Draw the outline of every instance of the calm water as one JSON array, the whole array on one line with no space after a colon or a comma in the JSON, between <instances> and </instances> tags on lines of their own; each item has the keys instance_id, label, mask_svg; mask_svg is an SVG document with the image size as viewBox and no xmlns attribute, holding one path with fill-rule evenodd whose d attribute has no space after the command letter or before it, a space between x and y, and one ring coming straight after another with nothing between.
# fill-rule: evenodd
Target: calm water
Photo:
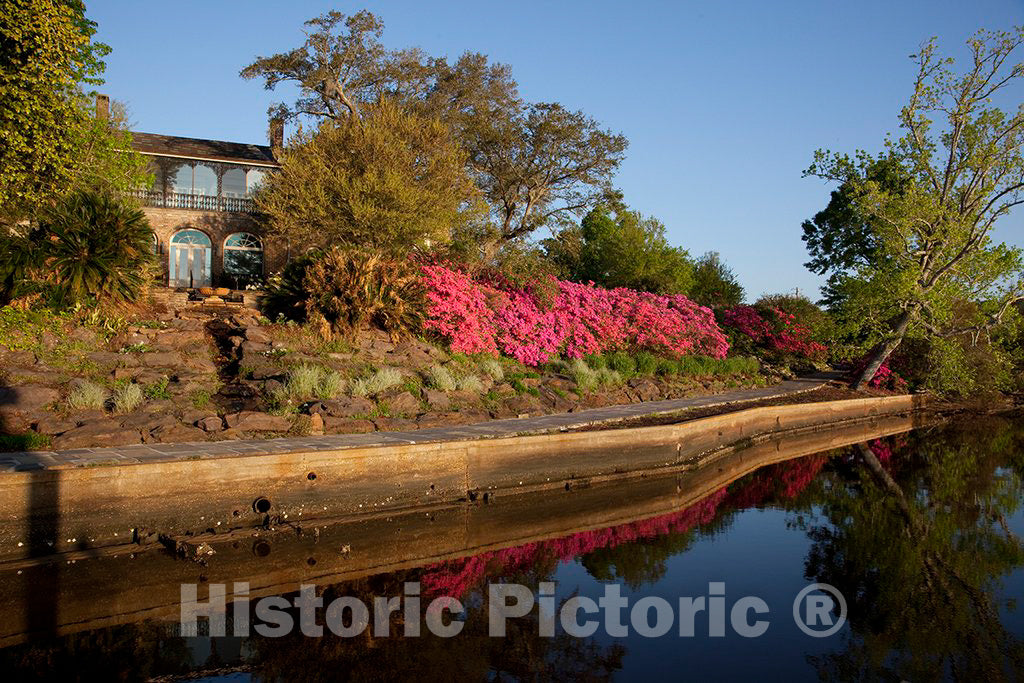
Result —
<instances>
[{"instance_id":1,"label":"calm water","mask_svg":"<svg viewBox=\"0 0 1024 683\"><path fill-rule=\"evenodd\" d=\"M392 617L390 637L371 637L372 626L356 637L306 637L297 628L283 637L179 637L169 621L141 619L57 637L36 637L0 650L3 678L126 679L201 677L205 680L438 679L478 680L591 679L840 680L859 679L925 681L1015 679L1024 675L1024 619L1017 602L1024 593L1024 512L1024 419L986 418L935 426L763 467L669 513L456 558L319 587L326 602L349 595L372 606L374 596L402 596L407 582L419 582L424 603L439 595L455 596L465 607L461 632L453 637L402 637L403 618ZM538 610L507 620L506 637L488 637L488 586L516 582L536 593L543 582L553 582L557 613L573 598L599 599L616 585L632 607L641 598L662 598L673 612L667 634L647 638L632 626L628 607L621 615L629 635L613 637L614 625L602 614L577 616L597 621L595 634L575 638L558 625L553 637L543 636ZM846 622L831 637L811 637L797 627L792 604L800 590L815 582L833 585L847 601ZM680 597L712 599L712 592L724 592L724 636L715 636L708 609L693 616L693 635L680 635ZM769 612L744 616L768 622L763 635L743 638L733 627L729 616L738 599L758 597ZM99 578L91 588L102 601L106 588ZM299 553L294 563L313 563ZM653 609L644 624L656 625ZM838 619L838 606L826 612Z\"/></svg>"}]
</instances>

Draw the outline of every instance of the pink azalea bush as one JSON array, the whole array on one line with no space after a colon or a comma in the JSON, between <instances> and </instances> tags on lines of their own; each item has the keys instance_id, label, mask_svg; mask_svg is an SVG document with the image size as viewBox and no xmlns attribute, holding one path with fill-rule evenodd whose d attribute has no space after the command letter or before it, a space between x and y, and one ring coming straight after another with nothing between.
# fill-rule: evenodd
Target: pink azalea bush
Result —
<instances>
[{"instance_id":1,"label":"pink azalea bush","mask_svg":"<svg viewBox=\"0 0 1024 683\"><path fill-rule=\"evenodd\" d=\"M886 359L876 371L874 375L868 382L869 387L894 391L906 391L908 387L908 383L899 373L892 369L890 365L891 357ZM851 379L858 377L868 364L869 360L869 356L865 356L856 366L850 374Z\"/></svg>"},{"instance_id":2,"label":"pink azalea bush","mask_svg":"<svg viewBox=\"0 0 1024 683\"><path fill-rule=\"evenodd\" d=\"M555 290L553 301L544 303L534 291L477 281L461 271L438 264L421 265L428 301L426 329L435 331L447 340L453 350L466 353L504 353L527 365L535 366L561 355L571 359L617 349L644 349L676 356L695 354L724 359L729 347L728 341L715 321L712 311L681 295L663 296L623 288L605 289L596 286L552 279Z\"/></svg>"},{"instance_id":3,"label":"pink azalea bush","mask_svg":"<svg viewBox=\"0 0 1024 683\"><path fill-rule=\"evenodd\" d=\"M754 306L740 305L727 310L723 313L723 323L734 336L739 335L747 338L746 342L777 353L794 355L812 359L823 359L828 349L825 345L813 340L809 328L797 321L796 316L776 308L764 311Z\"/></svg>"}]
</instances>

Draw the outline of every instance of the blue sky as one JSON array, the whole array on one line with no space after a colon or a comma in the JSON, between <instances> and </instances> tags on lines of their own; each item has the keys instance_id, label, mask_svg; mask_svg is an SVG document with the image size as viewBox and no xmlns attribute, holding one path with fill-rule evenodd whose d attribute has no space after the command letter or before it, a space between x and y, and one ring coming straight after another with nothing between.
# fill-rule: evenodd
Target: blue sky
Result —
<instances>
[{"instance_id":1,"label":"blue sky","mask_svg":"<svg viewBox=\"0 0 1024 683\"><path fill-rule=\"evenodd\" d=\"M801 176L816 148L878 151L886 132L896 132L896 115L910 93L914 66L908 58L927 37L939 36L944 52L958 54L965 39L979 28L1006 29L1024 22L1022 0L923 1L631 2L597 0L566 2L478 2L409 0L349 2L194 2L183 0L170 4L96 0L87 3L87 15L99 23L98 39L112 46L103 91L128 104L135 130L256 143L266 139L266 109L271 102L292 97L292 90L264 91L259 81L242 81L236 74L253 59L300 45L303 21L333 8L349 14L365 7L381 16L386 26L383 42L390 47L419 46L429 53L456 56L469 49L511 65L523 96L534 101L556 101L583 111L630 139L630 148L616 180L630 206L665 222L670 239L695 255L714 249L735 269L751 300L766 292L799 290L816 298L821 279L806 271L800 223L827 203L829 186ZM1024 245L1024 221L1019 213L1006 219L995 235L1001 240Z\"/></svg>"}]
</instances>

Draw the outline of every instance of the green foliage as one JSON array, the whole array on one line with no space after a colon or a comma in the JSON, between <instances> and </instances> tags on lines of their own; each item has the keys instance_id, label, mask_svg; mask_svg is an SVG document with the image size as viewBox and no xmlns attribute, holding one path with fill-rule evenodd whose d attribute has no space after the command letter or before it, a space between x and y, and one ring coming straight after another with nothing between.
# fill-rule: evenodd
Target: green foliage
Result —
<instances>
[{"instance_id":1,"label":"green foliage","mask_svg":"<svg viewBox=\"0 0 1024 683\"><path fill-rule=\"evenodd\" d=\"M608 368L618 373L623 377L627 378L631 377L636 373L637 367L636 360L628 353L624 351L617 351L608 355Z\"/></svg>"},{"instance_id":2,"label":"green foliage","mask_svg":"<svg viewBox=\"0 0 1024 683\"><path fill-rule=\"evenodd\" d=\"M117 413L129 413L135 410L145 402L145 395L141 386L133 382L122 384L113 391L113 399L114 411Z\"/></svg>"},{"instance_id":3,"label":"green foliage","mask_svg":"<svg viewBox=\"0 0 1024 683\"><path fill-rule=\"evenodd\" d=\"M934 40L924 44L914 57L918 67L912 98L899 114L903 137L886 140L886 150L878 156L859 151L854 157L819 150L806 173L839 183L839 188L828 208L804 226L813 269L829 274L829 305L849 346L870 349L870 357L854 386L863 386L906 336L947 337L969 332L981 335L999 326L1013 305L1024 298L1021 249L993 242L992 228L1019 203L1024 185L1024 109L1007 113L992 105L1024 77L1024 66L1010 61L1024 40L1023 26L1010 32L979 32L967 42L972 56L962 74L955 71L954 60L937 55ZM976 304L974 319L964 320L954 309L963 303Z\"/></svg>"},{"instance_id":4,"label":"green foliage","mask_svg":"<svg viewBox=\"0 0 1024 683\"><path fill-rule=\"evenodd\" d=\"M72 410L103 410L109 397L108 391L103 387L92 382L84 381L76 384L71 390L66 400L68 407Z\"/></svg>"},{"instance_id":5,"label":"green foliage","mask_svg":"<svg viewBox=\"0 0 1024 683\"><path fill-rule=\"evenodd\" d=\"M649 376L655 373L658 363L658 358L653 354L648 351L638 351L634 356L636 368L636 374L644 376Z\"/></svg>"},{"instance_id":6,"label":"green foliage","mask_svg":"<svg viewBox=\"0 0 1024 683\"><path fill-rule=\"evenodd\" d=\"M256 197L257 204L269 216L273 230L298 244L321 247L340 245L401 253L449 241L453 227L472 219L476 189L466 170L464 153L442 122L406 112L390 102L364 107L366 120L341 124L327 121L312 133L302 134L282 154L280 172L270 175Z\"/></svg>"},{"instance_id":7,"label":"green foliage","mask_svg":"<svg viewBox=\"0 0 1024 683\"><path fill-rule=\"evenodd\" d=\"M584 218L580 228L570 227L563 230L555 237L544 242L549 258L572 279L578 281L592 281L604 287L625 287L662 294L683 294L690 290L693 280L693 270L686 251L668 244L664 226L654 218L646 218L621 206L614 212L602 206L589 212Z\"/></svg>"},{"instance_id":8,"label":"green foliage","mask_svg":"<svg viewBox=\"0 0 1024 683\"><path fill-rule=\"evenodd\" d=\"M49 449L51 445L51 437L31 431L21 434L0 434L0 452L14 452Z\"/></svg>"},{"instance_id":9,"label":"green foliage","mask_svg":"<svg viewBox=\"0 0 1024 683\"><path fill-rule=\"evenodd\" d=\"M351 338L363 327L373 324L386 331L394 339L410 336L420 329L425 311L424 293L420 275L415 265L406 258L388 258L378 254L332 247L307 267L304 282L306 293L306 317L324 339Z\"/></svg>"},{"instance_id":10,"label":"green foliage","mask_svg":"<svg viewBox=\"0 0 1024 683\"><path fill-rule=\"evenodd\" d=\"M481 380L478 376L471 374L467 374L458 378L457 383L457 389L461 391L467 391L479 393L483 392L484 388L483 382Z\"/></svg>"},{"instance_id":11,"label":"green foliage","mask_svg":"<svg viewBox=\"0 0 1024 683\"><path fill-rule=\"evenodd\" d=\"M734 307L742 303L746 294L732 270L723 262L717 252L707 252L693 264L693 282L687 294L694 301L704 306L717 310Z\"/></svg>"},{"instance_id":12,"label":"green foliage","mask_svg":"<svg viewBox=\"0 0 1024 683\"><path fill-rule=\"evenodd\" d=\"M168 391L169 381L168 377L162 377L161 379L148 385L144 389L145 397L152 400L163 400L170 399L172 394Z\"/></svg>"},{"instance_id":13,"label":"green foliage","mask_svg":"<svg viewBox=\"0 0 1024 683\"><path fill-rule=\"evenodd\" d=\"M290 368L280 398L303 401L315 398L323 400L333 399L342 394L345 388L345 380L339 373L329 368L307 364L303 364Z\"/></svg>"},{"instance_id":14,"label":"green foliage","mask_svg":"<svg viewBox=\"0 0 1024 683\"><path fill-rule=\"evenodd\" d=\"M210 405L212 397L209 391L199 389L194 391L189 394L189 399L194 409L201 410L205 409Z\"/></svg>"},{"instance_id":15,"label":"green foliage","mask_svg":"<svg viewBox=\"0 0 1024 683\"><path fill-rule=\"evenodd\" d=\"M98 83L103 67L101 59L110 49L104 44L90 42L97 26L84 18L84 5L79 1L63 2L55 0L9 0L0 7L0 43L2 47L2 77L0 81L0 101L5 103L0 112L0 217L17 220L66 190L71 183L84 117L80 101L79 82Z\"/></svg>"},{"instance_id":16,"label":"green foliage","mask_svg":"<svg viewBox=\"0 0 1024 683\"><path fill-rule=\"evenodd\" d=\"M573 359L569 365L569 375L577 386L578 392L582 394L592 391L597 385L597 373L584 359Z\"/></svg>"},{"instance_id":17,"label":"green foliage","mask_svg":"<svg viewBox=\"0 0 1024 683\"><path fill-rule=\"evenodd\" d=\"M395 368L381 368L368 377L355 379L351 384L351 391L353 395L363 397L370 396L374 396L402 384L402 376L401 371Z\"/></svg>"},{"instance_id":18,"label":"green foliage","mask_svg":"<svg viewBox=\"0 0 1024 683\"><path fill-rule=\"evenodd\" d=\"M268 278L265 289L265 294L262 300L262 311L267 318L276 322L284 320L298 322L306 322L306 305L309 295L305 287L306 272L315 261L323 256L321 251L314 250L290 261L281 272Z\"/></svg>"},{"instance_id":19,"label":"green foliage","mask_svg":"<svg viewBox=\"0 0 1024 683\"><path fill-rule=\"evenodd\" d=\"M501 381L504 377L504 369L501 363L498 359L489 357L483 357L479 362L479 366L482 371L494 381Z\"/></svg>"},{"instance_id":20,"label":"green foliage","mask_svg":"<svg viewBox=\"0 0 1024 683\"><path fill-rule=\"evenodd\" d=\"M449 392L453 391L457 388L457 384L456 380L450 371L445 366L439 365L432 365L428 370L428 379L430 386L441 391Z\"/></svg>"},{"instance_id":21,"label":"green foliage","mask_svg":"<svg viewBox=\"0 0 1024 683\"><path fill-rule=\"evenodd\" d=\"M150 250L152 234L148 221L141 210L106 195L81 191L61 201L48 213L40 225L34 246L39 252L36 259L40 266L35 272L36 279L52 284L55 302L65 306L87 301L116 302L136 300L149 279L149 269L155 262Z\"/></svg>"}]
</instances>

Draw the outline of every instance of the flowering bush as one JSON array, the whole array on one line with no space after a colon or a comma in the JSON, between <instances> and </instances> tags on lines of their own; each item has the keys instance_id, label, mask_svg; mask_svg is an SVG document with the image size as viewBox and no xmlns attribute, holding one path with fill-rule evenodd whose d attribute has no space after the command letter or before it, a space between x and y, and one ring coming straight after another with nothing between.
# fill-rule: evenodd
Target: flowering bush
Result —
<instances>
[{"instance_id":1,"label":"flowering bush","mask_svg":"<svg viewBox=\"0 0 1024 683\"><path fill-rule=\"evenodd\" d=\"M467 274L440 264L423 264L422 269L427 296L427 314L426 329L435 331L448 340L453 350L468 353L504 353L527 365L538 365L558 355L575 358L617 349L646 349L678 356L694 354L723 358L730 347L711 311L680 295L664 296L622 288L608 289L550 278L555 293L550 302L536 293L547 288L520 288L476 281Z\"/></svg>"},{"instance_id":2,"label":"flowering bush","mask_svg":"<svg viewBox=\"0 0 1024 683\"><path fill-rule=\"evenodd\" d=\"M905 391L908 387L907 381L898 373L890 367L890 362L891 358L887 358L882 364L868 383L868 387L884 389L895 391ZM859 362L849 376L856 379L868 364L869 357L866 357Z\"/></svg>"},{"instance_id":3,"label":"flowering bush","mask_svg":"<svg viewBox=\"0 0 1024 683\"><path fill-rule=\"evenodd\" d=\"M826 346L813 340L809 328L797 321L796 316L774 307L765 310L754 306L740 305L727 310L723 313L723 323L728 328L734 339L738 336L746 337L744 346L748 345L759 346L772 352L795 355L816 360L823 359L827 350Z\"/></svg>"}]
</instances>

